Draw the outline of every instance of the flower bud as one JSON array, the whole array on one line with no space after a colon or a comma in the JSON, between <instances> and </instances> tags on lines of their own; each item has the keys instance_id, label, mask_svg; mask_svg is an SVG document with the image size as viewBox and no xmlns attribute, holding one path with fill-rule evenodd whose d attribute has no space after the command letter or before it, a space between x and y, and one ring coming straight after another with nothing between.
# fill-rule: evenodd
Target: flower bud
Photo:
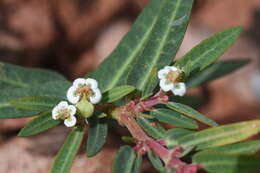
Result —
<instances>
[{"instance_id":1,"label":"flower bud","mask_svg":"<svg viewBox=\"0 0 260 173\"><path fill-rule=\"evenodd\" d=\"M88 118L92 116L94 111L94 107L93 104L90 103L85 97L86 96L84 96L79 103L76 104L77 110L78 108L79 115L85 118Z\"/></svg>"}]
</instances>

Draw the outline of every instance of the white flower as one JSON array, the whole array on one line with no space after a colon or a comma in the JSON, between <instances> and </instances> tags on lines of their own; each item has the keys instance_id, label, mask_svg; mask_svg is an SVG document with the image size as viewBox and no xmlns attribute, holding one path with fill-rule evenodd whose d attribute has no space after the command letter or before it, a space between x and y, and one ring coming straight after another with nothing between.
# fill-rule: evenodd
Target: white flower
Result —
<instances>
[{"instance_id":1,"label":"white flower","mask_svg":"<svg viewBox=\"0 0 260 173\"><path fill-rule=\"evenodd\" d=\"M186 88L185 83L181 82L178 82L179 79L181 75L182 71L176 67L174 66L165 66L164 68L158 71L158 78L160 79L160 83L159 84L161 89L166 92L171 91L172 91L174 95L183 96L186 92Z\"/></svg>"},{"instance_id":2,"label":"white flower","mask_svg":"<svg viewBox=\"0 0 260 173\"><path fill-rule=\"evenodd\" d=\"M97 104L101 100L102 96L100 90L99 90L97 81L94 79L89 78L85 79L83 78L79 78L74 81L72 86L71 86L67 92L67 99L73 104L77 104L85 93L86 98L93 104Z\"/></svg>"},{"instance_id":3,"label":"white flower","mask_svg":"<svg viewBox=\"0 0 260 173\"><path fill-rule=\"evenodd\" d=\"M67 127L71 127L75 126L76 122L76 117L74 116L76 113L76 107L72 105L69 105L68 102L65 101L61 101L60 103L53 108L52 113L52 118L55 120L60 119L64 119L64 123Z\"/></svg>"}]
</instances>

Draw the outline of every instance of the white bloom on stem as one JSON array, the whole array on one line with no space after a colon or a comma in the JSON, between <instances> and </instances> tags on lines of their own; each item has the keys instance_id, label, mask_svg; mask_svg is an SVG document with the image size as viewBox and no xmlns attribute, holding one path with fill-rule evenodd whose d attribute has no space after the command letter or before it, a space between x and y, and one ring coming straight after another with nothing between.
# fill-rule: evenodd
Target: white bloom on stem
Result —
<instances>
[{"instance_id":1,"label":"white bloom on stem","mask_svg":"<svg viewBox=\"0 0 260 173\"><path fill-rule=\"evenodd\" d=\"M83 78L79 78L74 81L72 86L71 86L67 92L67 97L68 101L74 104L78 103L85 93L86 98L93 104L95 104L99 103L102 97L100 90L99 90L97 81L94 79L89 78L85 79Z\"/></svg>"},{"instance_id":2,"label":"white bloom on stem","mask_svg":"<svg viewBox=\"0 0 260 173\"><path fill-rule=\"evenodd\" d=\"M69 105L68 102L64 101L61 101L60 103L53 108L52 113L52 118L55 120L60 119L64 119L64 124L68 127L72 127L76 125L76 121L77 121L75 116L76 112L76 107L72 105Z\"/></svg>"},{"instance_id":3,"label":"white bloom on stem","mask_svg":"<svg viewBox=\"0 0 260 173\"><path fill-rule=\"evenodd\" d=\"M181 75L182 71L178 68L174 66L165 66L164 68L158 71L158 77L160 80L160 81L159 85L161 89L165 92L172 91L174 95L183 96L186 92L186 87L185 83L181 82L179 82L179 79Z\"/></svg>"}]
</instances>

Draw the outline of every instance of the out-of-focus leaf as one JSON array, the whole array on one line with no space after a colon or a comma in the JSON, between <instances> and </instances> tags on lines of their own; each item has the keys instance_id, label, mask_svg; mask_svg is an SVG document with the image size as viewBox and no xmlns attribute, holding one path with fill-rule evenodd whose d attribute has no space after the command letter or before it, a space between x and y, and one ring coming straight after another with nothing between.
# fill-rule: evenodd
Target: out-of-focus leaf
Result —
<instances>
[{"instance_id":1,"label":"out-of-focus leaf","mask_svg":"<svg viewBox=\"0 0 260 173\"><path fill-rule=\"evenodd\" d=\"M159 139L163 138L165 134L166 131L164 130L160 127L159 128L155 126L152 125L152 121L147 120L147 119L142 117L138 117L137 120L138 124L141 126L144 131L154 138Z\"/></svg>"},{"instance_id":2,"label":"out-of-focus leaf","mask_svg":"<svg viewBox=\"0 0 260 173\"><path fill-rule=\"evenodd\" d=\"M194 129L198 128L197 122L193 120L184 116L179 113L178 112L167 109L157 109L151 112L152 117L153 116L159 121L163 123L165 123L177 126L177 127L181 127L185 128Z\"/></svg>"},{"instance_id":3,"label":"out-of-focus leaf","mask_svg":"<svg viewBox=\"0 0 260 173\"><path fill-rule=\"evenodd\" d=\"M131 147L127 146L124 146L120 148L119 152L118 152L114 161L113 166L112 172L115 173L132 173L133 168L135 161L136 155Z\"/></svg>"},{"instance_id":4,"label":"out-of-focus leaf","mask_svg":"<svg viewBox=\"0 0 260 173\"><path fill-rule=\"evenodd\" d=\"M211 128L197 132L187 135L183 137L178 140L178 144L185 148L195 147L199 150L204 149L211 148L228 144L236 143L237 142L242 141L260 132L260 120L256 120L254 121L249 121L227 125L220 126Z\"/></svg>"},{"instance_id":5,"label":"out-of-focus leaf","mask_svg":"<svg viewBox=\"0 0 260 173\"><path fill-rule=\"evenodd\" d=\"M58 120L53 120L52 117L51 112L45 112L38 115L40 116L36 118L27 124L26 125L19 133L18 136L31 136L47 130L56 126L61 122Z\"/></svg>"},{"instance_id":6,"label":"out-of-focus leaf","mask_svg":"<svg viewBox=\"0 0 260 173\"><path fill-rule=\"evenodd\" d=\"M252 155L247 155L233 154L214 152L201 152L199 153L194 155L192 159L194 163L197 163L201 165L207 172L212 173L252 173L260 171L260 156Z\"/></svg>"},{"instance_id":7,"label":"out-of-focus leaf","mask_svg":"<svg viewBox=\"0 0 260 173\"><path fill-rule=\"evenodd\" d=\"M142 156L138 154L135 160L132 172L130 173L141 173L142 158Z\"/></svg>"},{"instance_id":8,"label":"out-of-focus leaf","mask_svg":"<svg viewBox=\"0 0 260 173\"><path fill-rule=\"evenodd\" d=\"M83 138L84 130L83 128L76 128L72 130L66 139L62 147L59 151L55 158L53 166L51 172L54 173L69 173L71 167L74 159L75 159L77 153Z\"/></svg>"},{"instance_id":9,"label":"out-of-focus leaf","mask_svg":"<svg viewBox=\"0 0 260 173\"><path fill-rule=\"evenodd\" d=\"M109 90L104 93L103 96L102 101L108 103L110 103L118 100L122 98L135 90L135 87L128 85L122 85L124 86L120 86Z\"/></svg>"},{"instance_id":10,"label":"out-of-focus leaf","mask_svg":"<svg viewBox=\"0 0 260 173\"><path fill-rule=\"evenodd\" d=\"M194 108L201 105L205 100L205 98L198 96L177 96L171 95L169 98L170 101L173 101L179 103L184 104L193 108Z\"/></svg>"},{"instance_id":11,"label":"out-of-focus leaf","mask_svg":"<svg viewBox=\"0 0 260 173\"><path fill-rule=\"evenodd\" d=\"M190 76L191 72L198 71L200 71L216 61L237 39L241 33L242 29L241 27L232 27L234 28L227 29L218 33L211 37L206 40L203 41L186 54L185 56L178 61L177 61L175 65L178 66L183 69L186 76Z\"/></svg>"},{"instance_id":12,"label":"out-of-focus leaf","mask_svg":"<svg viewBox=\"0 0 260 173\"><path fill-rule=\"evenodd\" d=\"M167 147L173 148L174 146L178 145L178 139L179 139L184 136L187 135L192 134L190 133L194 133L194 131L180 128L175 128L168 130L165 135L165 139L164 137Z\"/></svg>"},{"instance_id":13,"label":"out-of-focus leaf","mask_svg":"<svg viewBox=\"0 0 260 173\"><path fill-rule=\"evenodd\" d=\"M185 82L187 87L192 88L190 87L195 87L204 83L214 80L218 78L226 75L239 69L249 63L251 61L248 59L236 59L234 60L228 60L217 62L207 68L202 71L199 72L194 75L193 75Z\"/></svg>"},{"instance_id":14,"label":"out-of-focus leaf","mask_svg":"<svg viewBox=\"0 0 260 173\"><path fill-rule=\"evenodd\" d=\"M102 148L104 145L106 141L108 126L105 118L99 119L101 118L92 118L89 123L90 125L90 126L87 143L86 152L88 157L92 157L96 155Z\"/></svg>"},{"instance_id":15,"label":"out-of-focus leaf","mask_svg":"<svg viewBox=\"0 0 260 173\"><path fill-rule=\"evenodd\" d=\"M160 158L151 151L148 152L148 157L154 168L159 171L163 171L164 169L163 163L162 162Z\"/></svg>"},{"instance_id":16,"label":"out-of-focus leaf","mask_svg":"<svg viewBox=\"0 0 260 173\"><path fill-rule=\"evenodd\" d=\"M186 105L179 103L173 102L169 102L171 103L167 104L167 108L168 106L169 108L174 110L182 114L197 120L208 125L213 126L217 126L218 124L214 121L203 115L197 111L190 107Z\"/></svg>"},{"instance_id":17,"label":"out-of-focus leaf","mask_svg":"<svg viewBox=\"0 0 260 173\"><path fill-rule=\"evenodd\" d=\"M47 82L57 80L66 80L64 77L56 72L48 70L31 68L20 67L20 66L10 64L6 63L0 62L0 89L4 89L9 88L7 89L14 88L28 88L34 86L39 86Z\"/></svg>"}]
</instances>

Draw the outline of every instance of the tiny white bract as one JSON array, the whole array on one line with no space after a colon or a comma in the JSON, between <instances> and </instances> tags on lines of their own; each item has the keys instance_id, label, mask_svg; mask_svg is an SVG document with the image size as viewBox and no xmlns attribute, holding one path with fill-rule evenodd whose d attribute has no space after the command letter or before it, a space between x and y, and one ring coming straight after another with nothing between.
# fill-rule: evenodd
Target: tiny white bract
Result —
<instances>
[{"instance_id":1,"label":"tiny white bract","mask_svg":"<svg viewBox=\"0 0 260 173\"><path fill-rule=\"evenodd\" d=\"M98 84L96 80L94 79L89 78L85 79L83 78L79 78L74 81L72 86L68 89L67 93L67 97L68 101L74 104L78 103L83 97L85 95L88 100L89 101L93 104L95 104L99 103L102 97L102 95L98 87Z\"/></svg>"},{"instance_id":2,"label":"tiny white bract","mask_svg":"<svg viewBox=\"0 0 260 173\"><path fill-rule=\"evenodd\" d=\"M52 113L52 118L55 120L59 119L63 119L64 120L64 124L68 127L72 127L76 125L76 121L77 121L75 116L76 112L76 107L73 105L69 105L68 102L65 101L61 101L60 103L53 108Z\"/></svg>"}]
</instances>

